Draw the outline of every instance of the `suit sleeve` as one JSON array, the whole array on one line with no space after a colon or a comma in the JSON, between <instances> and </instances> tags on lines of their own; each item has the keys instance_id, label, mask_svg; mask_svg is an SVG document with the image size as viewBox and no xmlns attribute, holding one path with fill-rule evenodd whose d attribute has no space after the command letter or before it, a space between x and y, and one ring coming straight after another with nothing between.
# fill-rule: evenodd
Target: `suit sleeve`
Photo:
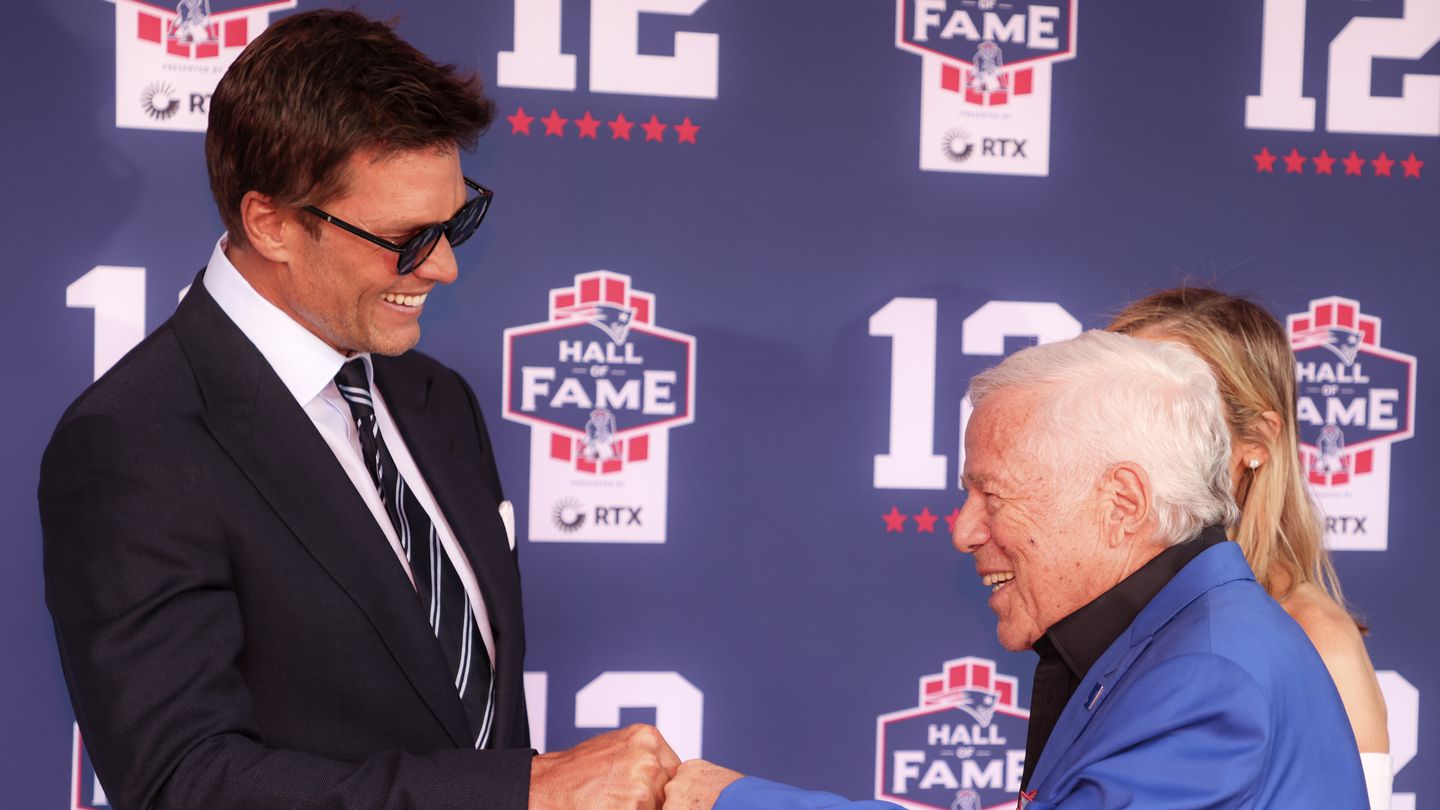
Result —
<instances>
[{"instance_id":1,"label":"suit sleeve","mask_svg":"<svg viewBox=\"0 0 1440 810\"><path fill-rule=\"evenodd\" d=\"M1248 807L1267 761L1266 751L1271 743L1269 702L1253 676L1228 659L1206 653L1174 657L1126 680L1111 700L1120 700L1097 723L1103 721L1103 733L1081 736L1071 749L1079 753L1073 763L1064 763L1059 795L1038 795L1028 809L1099 810L1103 808L1217 808Z\"/></svg>"},{"instance_id":2,"label":"suit sleeve","mask_svg":"<svg viewBox=\"0 0 1440 810\"><path fill-rule=\"evenodd\" d=\"M899 810L898 806L887 802L872 800L852 801L838 795L817 791L809 791L753 777L745 777L726 787L715 804L713 810Z\"/></svg>"},{"instance_id":3,"label":"suit sleeve","mask_svg":"<svg viewBox=\"0 0 1440 810\"><path fill-rule=\"evenodd\" d=\"M147 425L107 416L88 416L64 422L44 454L39 492L47 599L72 700L93 763L112 805L120 810L287 808L524 808L528 797L530 751L445 751L421 755L390 750L350 763L267 746L251 713L251 697L236 662L244 655L246 637L228 560L226 526L209 504L205 470L191 451L204 428L178 419Z\"/></svg>"}]
</instances>

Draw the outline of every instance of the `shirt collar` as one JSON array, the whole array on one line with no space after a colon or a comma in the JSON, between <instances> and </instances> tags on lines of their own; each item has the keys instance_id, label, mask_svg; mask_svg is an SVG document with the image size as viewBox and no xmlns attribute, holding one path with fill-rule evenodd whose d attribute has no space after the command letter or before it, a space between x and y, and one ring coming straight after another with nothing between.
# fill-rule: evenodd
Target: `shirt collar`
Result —
<instances>
[{"instance_id":1,"label":"shirt collar","mask_svg":"<svg viewBox=\"0 0 1440 810\"><path fill-rule=\"evenodd\" d=\"M1134 621L1146 605L1188 564L1209 547L1227 540L1223 527L1211 526L1192 539L1166 549L1112 588L1051 626L1033 648L1043 656L1052 650L1061 657L1076 678L1082 678L1101 656Z\"/></svg>"},{"instance_id":2,"label":"shirt collar","mask_svg":"<svg viewBox=\"0 0 1440 810\"><path fill-rule=\"evenodd\" d=\"M205 289L225 313L260 352L302 408L323 391L348 359L302 325L259 294L226 255L229 235L222 235L216 245L203 276ZM370 366L369 355L363 355L368 374Z\"/></svg>"}]
</instances>

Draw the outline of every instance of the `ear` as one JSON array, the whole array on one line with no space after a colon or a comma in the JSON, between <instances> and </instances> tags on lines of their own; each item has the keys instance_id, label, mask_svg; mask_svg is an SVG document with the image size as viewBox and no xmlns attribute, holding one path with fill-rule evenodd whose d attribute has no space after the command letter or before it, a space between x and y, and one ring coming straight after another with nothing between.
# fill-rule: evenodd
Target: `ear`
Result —
<instances>
[{"instance_id":1,"label":"ear","mask_svg":"<svg viewBox=\"0 0 1440 810\"><path fill-rule=\"evenodd\" d=\"M1153 491L1147 474L1143 468L1131 462L1121 462L1109 468L1102 476L1100 487L1100 510L1107 543L1114 548L1136 537L1148 538L1153 507Z\"/></svg>"},{"instance_id":2,"label":"ear","mask_svg":"<svg viewBox=\"0 0 1440 810\"><path fill-rule=\"evenodd\" d=\"M277 207L269 197L253 190L243 196L240 207L241 220L250 247L267 260L277 263L288 263L290 259L288 240L293 239L299 229L290 210Z\"/></svg>"},{"instance_id":3,"label":"ear","mask_svg":"<svg viewBox=\"0 0 1440 810\"><path fill-rule=\"evenodd\" d=\"M1251 426L1263 439L1258 442L1237 442L1232 452L1241 466L1249 466L1252 460L1258 461L1260 466L1269 462L1271 456L1270 449L1277 441L1281 433L1282 419L1276 411L1265 411L1256 418Z\"/></svg>"}]
</instances>

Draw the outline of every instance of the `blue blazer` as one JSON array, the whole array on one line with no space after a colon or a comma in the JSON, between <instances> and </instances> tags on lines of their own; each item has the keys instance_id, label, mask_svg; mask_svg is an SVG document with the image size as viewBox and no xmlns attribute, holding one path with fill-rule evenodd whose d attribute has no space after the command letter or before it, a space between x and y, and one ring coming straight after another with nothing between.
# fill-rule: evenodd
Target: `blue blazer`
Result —
<instances>
[{"instance_id":1,"label":"blue blazer","mask_svg":"<svg viewBox=\"0 0 1440 810\"><path fill-rule=\"evenodd\" d=\"M1203 552L1167 584L1093 666L1066 707L1033 770L1026 810L1109 808L1326 808L1330 810L1364 810L1369 807L1356 742L1334 684L1312 644L1278 604L1259 587L1237 544L1223 542ZM716 810L751 808L803 810L895 807L883 802L847 803L833 795L804 792L760 780L743 779L724 791Z\"/></svg>"}]
</instances>

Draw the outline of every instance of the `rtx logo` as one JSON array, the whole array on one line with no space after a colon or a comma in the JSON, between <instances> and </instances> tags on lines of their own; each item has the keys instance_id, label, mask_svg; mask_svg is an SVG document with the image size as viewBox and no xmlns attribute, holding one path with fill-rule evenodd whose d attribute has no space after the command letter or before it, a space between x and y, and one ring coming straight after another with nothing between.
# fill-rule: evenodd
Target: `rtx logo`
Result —
<instances>
[{"instance_id":1,"label":"rtx logo","mask_svg":"<svg viewBox=\"0 0 1440 810\"><path fill-rule=\"evenodd\" d=\"M982 155L987 156L1018 158L1023 158L1027 156L1025 150L1027 139L991 138L986 137L981 141Z\"/></svg>"},{"instance_id":2,"label":"rtx logo","mask_svg":"<svg viewBox=\"0 0 1440 810\"><path fill-rule=\"evenodd\" d=\"M640 528L645 526L642 517L644 506L610 505L599 505L588 508L576 499L567 497L557 501L551 511L552 521L556 529L567 534L578 531L587 524L598 527L627 527Z\"/></svg>"}]
</instances>

